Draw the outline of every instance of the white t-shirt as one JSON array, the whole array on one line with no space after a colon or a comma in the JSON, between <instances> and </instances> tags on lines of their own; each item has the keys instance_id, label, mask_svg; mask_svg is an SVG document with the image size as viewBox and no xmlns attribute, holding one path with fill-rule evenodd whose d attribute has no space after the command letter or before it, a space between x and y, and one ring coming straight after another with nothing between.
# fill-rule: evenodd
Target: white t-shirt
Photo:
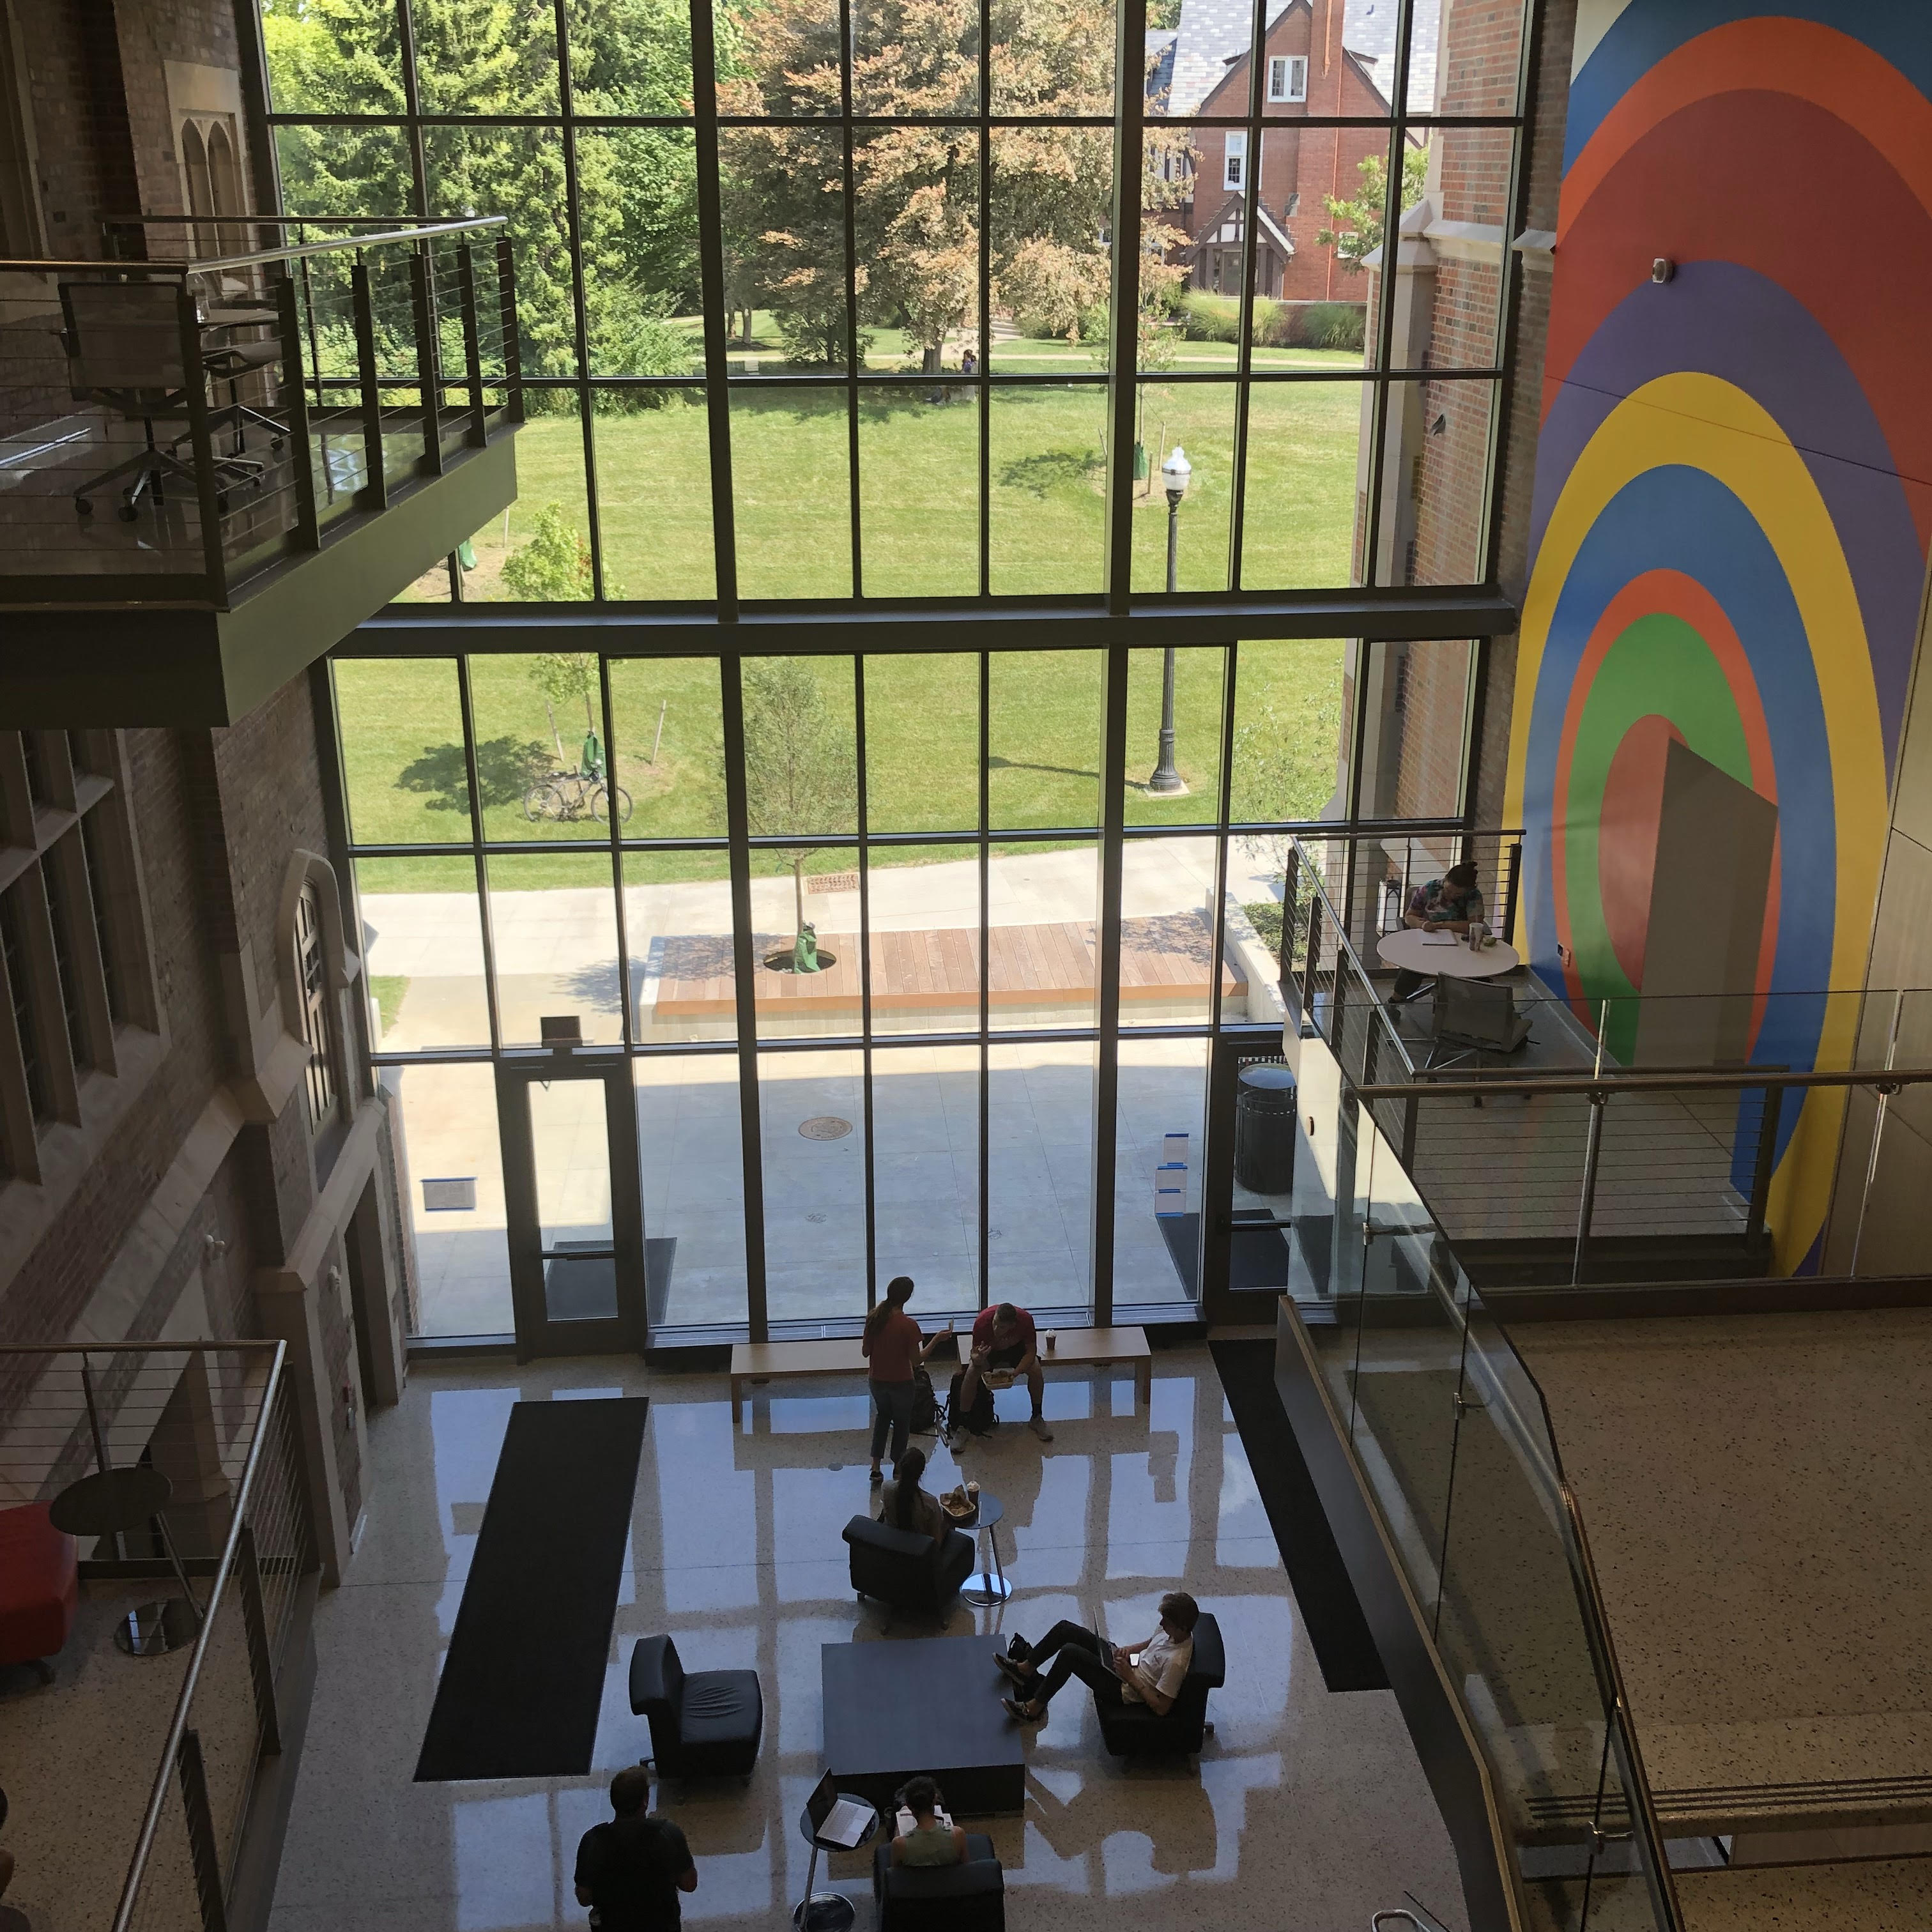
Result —
<instances>
[{"instance_id":1,"label":"white t-shirt","mask_svg":"<svg viewBox=\"0 0 1932 1932\"><path fill-rule=\"evenodd\" d=\"M1151 1687L1169 1702L1178 1694L1187 1674L1191 1662L1192 1642L1191 1636L1177 1640L1171 1639L1164 1630L1160 1630L1140 1649L1138 1664L1122 1684L1123 1697L1132 1702L1147 1702L1143 1690Z\"/></svg>"}]
</instances>

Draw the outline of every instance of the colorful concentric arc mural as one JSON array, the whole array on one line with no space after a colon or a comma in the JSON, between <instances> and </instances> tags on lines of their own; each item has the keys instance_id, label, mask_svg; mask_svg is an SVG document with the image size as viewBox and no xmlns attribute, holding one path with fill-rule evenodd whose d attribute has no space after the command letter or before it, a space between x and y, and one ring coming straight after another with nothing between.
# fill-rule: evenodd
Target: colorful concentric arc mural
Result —
<instances>
[{"instance_id":1,"label":"colorful concentric arc mural","mask_svg":"<svg viewBox=\"0 0 1932 1932\"><path fill-rule=\"evenodd\" d=\"M1642 989L1664 758L1674 740L1776 808L1770 886L1751 986L1754 1054L1800 1067L1844 1064L1855 1006L1823 992L1862 984L1932 512L1932 0L1790 0L1774 15L1732 0L1580 0L1536 478L1533 567L1520 636L1508 808L1527 829L1526 914L1533 966L1583 1013ZM1824 1220L1840 1112L1822 1094L1784 1124L1772 1212L1783 1268L1805 1266Z\"/></svg>"}]
</instances>

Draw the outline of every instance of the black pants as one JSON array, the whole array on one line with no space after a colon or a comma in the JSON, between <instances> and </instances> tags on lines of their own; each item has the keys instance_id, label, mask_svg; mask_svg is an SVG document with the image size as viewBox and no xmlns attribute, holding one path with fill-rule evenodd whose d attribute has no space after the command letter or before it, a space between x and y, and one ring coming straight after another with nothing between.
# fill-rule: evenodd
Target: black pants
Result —
<instances>
[{"instance_id":1,"label":"black pants","mask_svg":"<svg viewBox=\"0 0 1932 1932\"><path fill-rule=\"evenodd\" d=\"M1078 1676L1093 1690L1097 1701L1118 1706L1124 1701L1120 1682L1102 1660L1098 1640L1090 1630L1066 1620L1056 1624L1041 1642L1030 1648L1029 1660L1040 1672L1028 1694L1028 1700L1044 1707L1072 1676Z\"/></svg>"},{"instance_id":2,"label":"black pants","mask_svg":"<svg viewBox=\"0 0 1932 1932\"><path fill-rule=\"evenodd\" d=\"M906 1453L916 1384L916 1378L910 1378L902 1382L883 1382L876 1378L869 1379L869 1388L876 1412L871 1442L871 1457L875 1464L880 1461L890 1430L892 1460L896 1463Z\"/></svg>"},{"instance_id":3,"label":"black pants","mask_svg":"<svg viewBox=\"0 0 1932 1932\"><path fill-rule=\"evenodd\" d=\"M1406 969L1398 969L1390 999L1392 1004L1400 1003L1412 997L1427 982L1426 976Z\"/></svg>"}]
</instances>

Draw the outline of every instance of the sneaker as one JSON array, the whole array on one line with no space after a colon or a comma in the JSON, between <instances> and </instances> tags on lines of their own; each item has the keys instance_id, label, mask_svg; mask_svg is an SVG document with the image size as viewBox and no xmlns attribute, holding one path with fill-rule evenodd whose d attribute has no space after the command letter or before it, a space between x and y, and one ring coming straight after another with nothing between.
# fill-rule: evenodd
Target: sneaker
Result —
<instances>
[{"instance_id":1,"label":"sneaker","mask_svg":"<svg viewBox=\"0 0 1932 1932\"><path fill-rule=\"evenodd\" d=\"M882 1486L884 1480L882 1468L874 1466L870 1472L869 1481L871 1485L875 1486Z\"/></svg>"},{"instance_id":2,"label":"sneaker","mask_svg":"<svg viewBox=\"0 0 1932 1932\"><path fill-rule=\"evenodd\" d=\"M1050 1442L1054 1439L1052 1432L1042 1415L1035 1414L1030 1418L1028 1426L1034 1436L1042 1442Z\"/></svg>"},{"instance_id":3,"label":"sneaker","mask_svg":"<svg viewBox=\"0 0 1932 1932\"><path fill-rule=\"evenodd\" d=\"M1016 1661L1025 1662L1030 1660L1031 1654L1030 1646L1020 1634L1016 1633L1011 1639L1006 1654Z\"/></svg>"},{"instance_id":4,"label":"sneaker","mask_svg":"<svg viewBox=\"0 0 1932 1932\"><path fill-rule=\"evenodd\" d=\"M1030 1687L1034 1680L1034 1674L1023 1663L1001 1653L996 1653L994 1659L997 1666L1010 1681L1022 1689Z\"/></svg>"},{"instance_id":5,"label":"sneaker","mask_svg":"<svg viewBox=\"0 0 1932 1932\"><path fill-rule=\"evenodd\" d=\"M1010 1696L1003 1696L1001 1701L1004 1706L1011 1717L1022 1723L1036 1724L1041 1721L1045 1714Z\"/></svg>"}]
</instances>

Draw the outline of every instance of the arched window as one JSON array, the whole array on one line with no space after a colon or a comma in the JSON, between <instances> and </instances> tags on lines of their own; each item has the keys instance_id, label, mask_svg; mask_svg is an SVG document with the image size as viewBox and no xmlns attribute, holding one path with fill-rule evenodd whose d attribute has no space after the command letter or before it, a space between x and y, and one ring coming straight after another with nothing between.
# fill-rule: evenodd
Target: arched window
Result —
<instances>
[{"instance_id":1,"label":"arched window","mask_svg":"<svg viewBox=\"0 0 1932 1932\"><path fill-rule=\"evenodd\" d=\"M314 880L303 882L297 901L296 940L302 1004L302 1034L308 1050L306 1076L308 1106L312 1133L318 1133L336 1118L339 1107L334 998L328 968L320 897Z\"/></svg>"},{"instance_id":2,"label":"arched window","mask_svg":"<svg viewBox=\"0 0 1932 1932\"><path fill-rule=\"evenodd\" d=\"M188 213L203 218L216 213L211 182L208 151L200 132L194 121L184 122L182 130L182 163L184 173ZM208 231L196 230L197 236L205 239Z\"/></svg>"},{"instance_id":3,"label":"arched window","mask_svg":"<svg viewBox=\"0 0 1932 1932\"><path fill-rule=\"evenodd\" d=\"M236 152L227 128L218 121L210 124L206 142L207 170L211 205L208 212L221 218L238 217L244 211ZM220 252L240 252L245 245L244 230L240 223L224 219L223 226L214 232Z\"/></svg>"}]
</instances>

